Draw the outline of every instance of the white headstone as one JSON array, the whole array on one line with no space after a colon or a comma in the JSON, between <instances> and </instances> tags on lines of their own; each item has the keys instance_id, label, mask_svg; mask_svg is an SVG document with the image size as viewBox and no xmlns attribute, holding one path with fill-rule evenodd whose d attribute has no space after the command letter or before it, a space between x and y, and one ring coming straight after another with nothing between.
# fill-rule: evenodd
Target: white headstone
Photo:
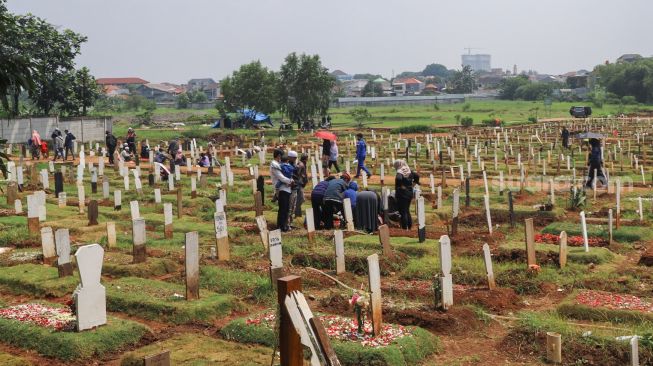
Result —
<instances>
[{"instance_id":1,"label":"white headstone","mask_svg":"<svg viewBox=\"0 0 653 366\"><path fill-rule=\"evenodd\" d=\"M91 244L79 248L76 253L77 265L79 270L81 283L74 292L73 297L75 299L77 320L77 330L80 331L106 324L107 320L106 313L106 292L104 287L100 283L104 250L99 244Z\"/></svg>"},{"instance_id":2,"label":"white headstone","mask_svg":"<svg viewBox=\"0 0 653 366\"><path fill-rule=\"evenodd\" d=\"M42 227L41 231L42 251L44 259L52 258L56 256L55 242L53 232L51 227Z\"/></svg>"},{"instance_id":3,"label":"white headstone","mask_svg":"<svg viewBox=\"0 0 653 366\"><path fill-rule=\"evenodd\" d=\"M56 251L58 258L58 265L62 265L70 262L70 245L69 230L65 228L55 230L55 235Z\"/></svg>"},{"instance_id":4,"label":"white headstone","mask_svg":"<svg viewBox=\"0 0 653 366\"><path fill-rule=\"evenodd\" d=\"M161 203L161 190L159 188L155 188L157 189L154 189L154 195L155 203Z\"/></svg>"},{"instance_id":5,"label":"white headstone","mask_svg":"<svg viewBox=\"0 0 653 366\"><path fill-rule=\"evenodd\" d=\"M132 220L134 220L141 217L140 214L139 206L139 202L137 201L130 201L130 206L131 216Z\"/></svg>"},{"instance_id":6,"label":"white headstone","mask_svg":"<svg viewBox=\"0 0 653 366\"><path fill-rule=\"evenodd\" d=\"M268 236L269 248L269 254L270 258L271 268L283 268L282 254L282 250L281 231L278 229L269 232Z\"/></svg>"},{"instance_id":7,"label":"white headstone","mask_svg":"<svg viewBox=\"0 0 653 366\"><path fill-rule=\"evenodd\" d=\"M336 274L340 274L345 272L345 262L344 243L344 239L342 230L335 230L334 233L335 255L336 255Z\"/></svg>"}]
</instances>

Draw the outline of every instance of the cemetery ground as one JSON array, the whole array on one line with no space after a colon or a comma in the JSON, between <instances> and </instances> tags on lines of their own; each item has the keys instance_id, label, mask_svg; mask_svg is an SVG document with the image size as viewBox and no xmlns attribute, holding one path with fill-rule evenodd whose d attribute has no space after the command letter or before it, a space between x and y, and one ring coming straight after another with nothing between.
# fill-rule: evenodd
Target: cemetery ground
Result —
<instances>
[{"instance_id":1,"label":"cemetery ground","mask_svg":"<svg viewBox=\"0 0 653 366\"><path fill-rule=\"evenodd\" d=\"M222 364L269 365L274 352L284 352L283 342L290 337L281 314L308 314L303 299L324 327L329 342L342 365L539 365L551 360L567 365L653 364L653 254L651 222L653 218L651 120L643 119L563 120L498 128L449 129L437 134L394 134L384 127L364 131L369 150L367 163L374 175L358 185L384 196L394 185L393 158L406 158L410 166L421 174L419 199L413 201L413 230L401 230L391 221L387 232L369 234L356 230L310 232L303 226L313 181L311 164L321 143L309 134L298 134L281 142L275 133L265 137L266 151L249 159L235 149L249 149L261 140L260 132L251 131L221 139L216 157L220 164L210 170L184 167L168 181L147 181L154 169L147 159L117 169L99 160L96 144L78 144L83 154L73 162L51 164L19 158L20 148L13 147L10 179L0 185L7 199L0 200L0 363L20 365L142 365L145 359L168 350L172 365ZM307 199L289 234L276 231L276 207L268 171L274 145L309 153ZM587 149L574 139L570 149L562 149L558 131L564 124L572 131L592 130L606 135L603 154L609 181L582 191ZM280 308L274 279L290 274L301 277L301 292L289 292L284 306ZM355 129L337 128L342 167L352 165ZM187 155L206 148L207 135L183 146ZM106 317L102 322L102 305L78 306L85 295L105 301ZM151 147L160 143L158 136L149 135ZM76 326L97 321L79 332ZM150 130L136 129L141 138Z\"/></svg>"}]
</instances>

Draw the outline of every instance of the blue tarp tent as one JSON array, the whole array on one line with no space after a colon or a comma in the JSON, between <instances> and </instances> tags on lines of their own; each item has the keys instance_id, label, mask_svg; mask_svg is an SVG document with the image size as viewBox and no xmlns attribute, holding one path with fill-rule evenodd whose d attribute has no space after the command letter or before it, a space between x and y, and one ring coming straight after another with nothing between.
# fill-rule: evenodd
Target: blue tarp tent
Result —
<instances>
[{"instance_id":1,"label":"blue tarp tent","mask_svg":"<svg viewBox=\"0 0 653 366\"><path fill-rule=\"evenodd\" d=\"M255 122L267 122L271 124L272 126L271 120L269 116L263 113L257 112L254 110L247 109L243 109L241 112L246 119L250 119L254 121Z\"/></svg>"}]
</instances>

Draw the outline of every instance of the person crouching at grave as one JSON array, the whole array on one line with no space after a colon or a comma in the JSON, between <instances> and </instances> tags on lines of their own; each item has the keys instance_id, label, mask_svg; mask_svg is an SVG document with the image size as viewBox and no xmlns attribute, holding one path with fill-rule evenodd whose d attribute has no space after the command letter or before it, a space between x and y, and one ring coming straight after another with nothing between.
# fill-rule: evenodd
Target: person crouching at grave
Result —
<instances>
[{"instance_id":1,"label":"person crouching at grave","mask_svg":"<svg viewBox=\"0 0 653 366\"><path fill-rule=\"evenodd\" d=\"M125 146L120 155L122 160L125 162L129 162L133 160L133 156L130 151L130 148L127 146Z\"/></svg>"},{"instance_id":2,"label":"person crouching at grave","mask_svg":"<svg viewBox=\"0 0 653 366\"><path fill-rule=\"evenodd\" d=\"M348 186L344 193L344 198L349 198L352 210L352 214L356 212L357 194L358 188L359 188L357 183L353 181L351 181ZM357 219L355 213L353 216L355 227L357 224Z\"/></svg>"},{"instance_id":3,"label":"person crouching at grave","mask_svg":"<svg viewBox=\"0 0 653 366\"><path fill-rule=\"evenodd\" d=\"M394 163L394 167L397 172L395 179L395 197L400 217L401 229L412 229L412 220L410 212L410 208L411 202L414 196L414 184L419 184L419 176L416 172L412 172L407 163L403 160L396 160Z\"/></svg>"},{"instance_id":4,"label":"person crouching at grave","mask_svg":"<svg viewBox=\"0 0 653 366\"><path fill-rule=\"evenodd\" d=\"M54 146L54 156L53 161L56 161L59 156L63 160L65 160L64 155L64 143L65 143L64 139L60 133L55 136L53 140Z\"/></svg>"},{"instance_id":5,"label":"person crouching at grave","mask_svg":"<svg viewBox=\"0 0 653 366\"><path fill-rule=\"evenodd\" d=\"M297 196L294 207L294 213L295 217L301 217L303 213L302 210L302 205L305 201L304 196L304 188L308 182L308 178L306 168L306 164L308 157L306 154L302 154L299 161L296 165L296 169L293 178L295 180L297 192ZM293 206L290 207L293 208Z\"/></svg>"},{"instance_id":6,"label":"person crouching at grave","mask_svg":"<svg viewBox=\"0 0 653 366\"><path fill-rule=\"evenodd\" d=\"M284 232L288 232L288 218L291 188L294 183L292 179L283 174L281 168L281 161L283 154L283 150L275 149L273 152L273 159L270 164L270 174L273 186L278 190L277 195L278 206L277 219L277 228Z\"/></svg>"},{"instance_id":7,"label":"person crouching at grave","mask_svg":"<svg viewBox=\"0 0 653 366\"><path fill-rule=\"evenodd\" d=\"M111 132L107 131L105 131L105 143L107 147L108 152L109 162L110 164L114 164L114 155L117 145L117 139Z\"/></svg>"},{"instance_id":8,"label":"person crouching at grave","mask_svg":"<svg viewBox=\"0 0 653 366\"><path fill-rule=\"evenodd\" d=\"M351 179L348 173L344 172L341 176L341 178L334 179L330 181L325 192L324 199L324 209L325 229L333 229L334 227L333 220L334 222L334 215L343 212L343 205L344 193L348 187L349 183Z\"/></svg>"},{"instance_id":9,"label":"person crouching at grave","mask_svg":"<svg viewBox=\"0 0 653 366\"><path fill-rule=\"evenodd\" d=\"M182 152L181 148L177 150L177 151L174 158L174 164L177 165L181 166L186 165L186 158Z\"/></svg>"},{"instance_id":10,"label":"person crouching at grave","mask_svg":"<svg viewBox=\"0 0 653 366\"><path fill-rule=\"evenodd\" d=\"M65 129L64 134L65 132L64 149L65 149L64 160L68 160L67 159L70 153L74 162L74 158L75 160L73 149L73 141L77 139L76 138L72 133Z\"/></svg>"},{"instance_id":11,"label":"person crouching at grave","mask_svg":"<svg viewBox=\"0 0 653 366\"><path fill-rule=\"evenodd\" d=\"M210 166L210 162L209 158L206 153L202 152L201 154L200 152L200 157L198 163L199 166L202 167L206 167Z\"/></svg>"},{"instance_id":12,"label":"person crouching at grave","mask_svg":"<svg viewBox=\"0 0 653 366\"><path fill-rule=\"evenodd\" d=\"M311 205L313 209L314 225L316 230L323 229L323 224L326 220L325 219L323 207L324 197L327 187L328 189L329 182L336 178L330 174L327 168L327 176L325 180L320 182L315 186L311 192Z\"/></svg>"},{"instance_id":13,"label":"person crouching at grave","mask_svg":"<svg viewBox=\"0 0 653 366\"><path fill-rule=\"evenodd\" d=\"M142 159L149 159L150 146L147 144L142 144L141 148L140 157Z\"/></svg>"},{"instance_id":14,"label":"person crouching at grave","mask_svg":"<svg viewBox=\"0 0 653 366\"><path fill-rule=\"evenodd\" d=\"M589 140L589 142L591 148L588 161L588 175L586 187L592 189L595 177L603 186L607 183L604 175L602 171L601 148L601 144L599 140L593 138Z\"/></svg>"}]
</instances>

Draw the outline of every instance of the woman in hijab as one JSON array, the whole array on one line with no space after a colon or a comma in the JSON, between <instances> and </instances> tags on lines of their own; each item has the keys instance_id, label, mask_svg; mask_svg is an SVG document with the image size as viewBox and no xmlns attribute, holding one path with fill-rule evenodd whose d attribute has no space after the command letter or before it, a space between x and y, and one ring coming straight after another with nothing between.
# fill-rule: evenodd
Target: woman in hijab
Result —
<instances>
[{"instance_id":1,"label":"woman in hijab","mask_svg":"<svg viewBox=\"0 0 653 366\"><path fill-rule=\"evenodd\" d=\"M410 212L410 206L414 195L413 190L414 184L419 184L419 176L416 172L412 172L407 163L403 160L396 160L394 163L394 167L397 172L395 179L395 199L397 203L398 209L401 216L400 221L402 229L411 229L412 225L412 220Z\"/></svg>"},{"instance_id":2,"label":"woman in hijab","mask_svg":"<svg viewBox=\"0 0 653 366\"><path fill-rule=\"evenodd\" d=\"M37 130L33 130L32 132L31 139L31 144L30 148L32 155L32 159L39 159L41 145L42 143L40 135Z\"/></svg>"}]
</instances>

